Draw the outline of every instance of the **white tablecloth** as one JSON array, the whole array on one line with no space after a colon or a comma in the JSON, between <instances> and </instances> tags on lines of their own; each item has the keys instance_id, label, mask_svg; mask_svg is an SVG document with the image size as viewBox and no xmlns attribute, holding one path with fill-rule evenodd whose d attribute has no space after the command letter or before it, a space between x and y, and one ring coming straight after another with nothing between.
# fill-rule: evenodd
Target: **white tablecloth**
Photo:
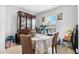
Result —
<instances>
[{"instance_id":1,"label":"white tablecloth","mask_svg":"<svg viewBox=\"0 0 79 59\"><path fill-rule=\"evenodd\" d=\"M35 37L30 38L32 39L32 42L33 40L36 45L36 50L35 48L36 52L34 53L38 54L49 53L48 48L51 48L52 44L52 40L53 36L48 36L40 34L36 34ZM51 51L51 53L52 53L52 52Z\"/></svg>"}]
</instances>

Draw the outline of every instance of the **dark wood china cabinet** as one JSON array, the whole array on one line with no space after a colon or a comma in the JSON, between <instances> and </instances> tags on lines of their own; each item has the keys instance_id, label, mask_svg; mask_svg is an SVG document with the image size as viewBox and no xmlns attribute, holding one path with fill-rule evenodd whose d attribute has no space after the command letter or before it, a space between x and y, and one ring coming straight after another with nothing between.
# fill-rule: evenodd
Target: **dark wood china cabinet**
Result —
<instances>
[{"instance_id":1,"label":"dark wood china cabinet","mask_svg":"<svg viewBox=\"0 0 79 59\"><path fill-rule=\"evenodd\" d=\"M29 34L30 33L32 29L34 29L33 25L32 27L33 23L32 25L33 21L33 19L34 21L36 17L33 15L25 12L19 11L17 13L17 28L16 41L17 44L20 44L20 39L19 35L22 34Z\"/></svg>"}]
</instances>

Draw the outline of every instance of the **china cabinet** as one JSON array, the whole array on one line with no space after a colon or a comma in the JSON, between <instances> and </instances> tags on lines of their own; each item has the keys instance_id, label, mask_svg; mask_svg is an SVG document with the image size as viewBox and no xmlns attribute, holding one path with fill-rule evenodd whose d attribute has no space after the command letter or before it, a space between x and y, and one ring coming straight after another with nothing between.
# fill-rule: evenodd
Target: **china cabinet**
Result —
<instances>
[{"instance_id":1,"label":"china cabinet","mask_svg":"<svg viewBox=\"0 0 79 59\"><path fill-rule=\"evenodd\" d=\"M35 19L35 16L31 14L25 12L19 11L17 13L17 30L16 39L16 43L20 43L20 40L19 35L22 34L28 34L32 29L32 24L33 26L32 22L33 24L33 19Z\"/></svg>"}]
</instances>

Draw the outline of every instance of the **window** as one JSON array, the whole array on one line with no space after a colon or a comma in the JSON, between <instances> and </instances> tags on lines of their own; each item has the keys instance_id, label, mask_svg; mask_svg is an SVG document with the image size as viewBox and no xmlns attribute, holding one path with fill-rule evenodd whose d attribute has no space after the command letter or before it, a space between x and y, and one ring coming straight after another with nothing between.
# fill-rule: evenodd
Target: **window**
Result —
<instances>
[{"instance_id":1,"label":"window","mask_svg":"<svg viewBox=\"0 0 79 59\"><path fill-rule=\"evenodd\" d=\"M56 16L50 16L47 18L51 25L56 25L56 20L57 22Z\"/></svg>"}]
</instances>

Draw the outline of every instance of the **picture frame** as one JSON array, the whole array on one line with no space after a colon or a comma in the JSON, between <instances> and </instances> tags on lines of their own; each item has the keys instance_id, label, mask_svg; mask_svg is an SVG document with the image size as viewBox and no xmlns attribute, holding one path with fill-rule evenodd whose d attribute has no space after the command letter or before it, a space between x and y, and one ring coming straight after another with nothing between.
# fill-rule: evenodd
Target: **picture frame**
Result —
<instances>
[{"instance_id":1,"label":"picture frame","mask_svg":"<svg viewBox=\"0 0 79 59\"><path fill-rule=\"evenodd\" d=\"M63 20L63 13L59 13L58 15L57 13L57 20Z\"/></svg>"}]
</instances>

